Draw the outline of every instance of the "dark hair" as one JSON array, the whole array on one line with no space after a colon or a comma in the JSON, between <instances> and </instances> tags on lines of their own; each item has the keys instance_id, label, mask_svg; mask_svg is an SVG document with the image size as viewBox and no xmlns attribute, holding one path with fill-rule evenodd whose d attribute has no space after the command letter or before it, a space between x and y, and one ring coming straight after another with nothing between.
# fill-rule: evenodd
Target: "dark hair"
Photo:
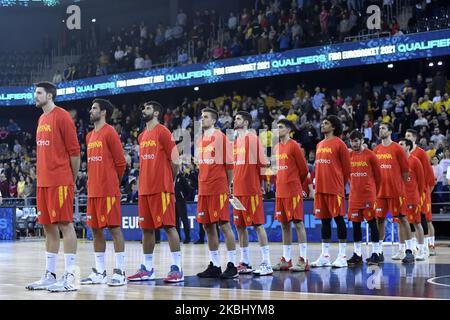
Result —
<instances>
[{"instance_id":1,"label":"dark hair","mask_svg":"<svg viewBox=\"0 0 450 320\"><path fill-rule=\"evenodd\" d=\"M92 103L97 103L99 106L101 111L106 110L106 120L108 121L111 117L113 113L114 109L114 107L110 101L109 100L96 98L97 99L94 99Z\"/></svg>"},{"instance_id":2,"label":"dark hair","mask_svg":"<svg viewBox=\"0 0 450 320\"><path fill-rule=\"evenodd\" d=\"M277 124L282 124L288 128L292 131L294 128L294 127L292 122L286 119L282 119L278 120Z\"/></svg>"},{"instance_id":3,"label":"dark hair","mask_svg":"<svg viewBox=\"0 0 450 320\"><path fill-rule=\"evenodd\" d=\"M403 141L408 146L410 151L413 149L413 145L412 141L409 140L405 138L402 138L398 140L399 143Z\"/></svg>"},{"instance_id":4,"label":"dark hair","mask_svg":"<svg viewBox=\"0 0 450 320\"><path fill-rule=\"evenodd\" d=\"M383 125L387 127L389 131L393 132L394 131L394 127L392 123L388 122L382 122L380 125L380 126Z\"/></svg>"},{"instance_id":5,"label":"dark hair","mask_svg":"<svg viewBox=\"0 0 450 320\"><path fill-rule=\"evenodd\" d=\"M160 102L154 101L148 101L143 104L143 106L146 106L151 105L153 108L154 113L155 111L159 112L158 119L161 119L163 115L163 111L164 109Z\"/></svg>"},{"instance_id":6,"label":"dark hair","mask_svg":"<svg viewBox=\"0 0 450 320\"><path fill-rule=\"evenodd\" d=\"M323 120L326 120L330 122L334 129L333 132L334 136L339 136L341 135L343 131L342 124L341 120L335 115L329 115Z\"/></svg>"},{"instance_id":7,"label":"dark hair","mask_svg":"<svg viewBox=\"0 0 450 320\"><path fill-rule=\"evenodd\" d=\"M249 113L245 111L239 111L235 114L238 115L239 115L243 117L244 121L247 121L248 123L248 127L250 127L252 123L252 118L250 114L251 113Z\"/></svg>"},{"instance_id":8,"label":"dark hair","mask_svg":"<svg viewBox=\"0 0 450 320\"><path fill-rule=\"evenodd\" d=\"M362 134L359 130L356 129L352 131L349 136L350 140L354 140L357 139L361 140L363 139L363 135Z\"/></svg>"},{"instance_id":9,"label":"dark hair","mask_svg":"<svg viewBox=\"0 0 450 320\"><path fill-rule=\"evenodd\" d=\"M204 112L208 112L212 115L213 119L217 121L219 117L218 113L215 109L208 107L205 108L201 110L202 114Z\"/></svg>"},{"instance_id":10,"label":"dark hair","mask_svg":"<svg viewBox=\"0 0 450 320\"><path fill-rule=\"evenodd\" d=\"M47 81L43 81L36 83L35 86L38 87L44 88L45 92L52 95L52 98L54 101L57 95L57 89L55 85L51 82Z\"/></svg>"},{"instance_id":11,"label":"dark hair","mask_svg":"<svg viewBox=\"0 0 450 320\"><path fill-rule=\"evenodd\" d=\"M408 132L412 134L416 139L418 134L416 130L412 129L407 129L406 132Z\"/></svg>"}]
</instances>

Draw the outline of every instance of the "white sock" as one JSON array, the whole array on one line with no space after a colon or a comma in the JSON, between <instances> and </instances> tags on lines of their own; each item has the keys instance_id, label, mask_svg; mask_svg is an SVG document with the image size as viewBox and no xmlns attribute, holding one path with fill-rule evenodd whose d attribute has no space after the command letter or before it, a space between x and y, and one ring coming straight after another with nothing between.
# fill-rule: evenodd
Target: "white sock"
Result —
<instances>
[{"instance_id":1,"label":"white sock","mask_svg":"<svg viewBox=\"0 0 450 320\"><path fill-rule=\"evenodd\" d=\"M421 254L425 254L425 245L423 244L418 244L419 252Z\"/></svg>"},{"instance_id":2,"label":"white sock","mask_svg":"<svg viewBox=\"0 0 450 320\"><path fill-rule=\"evenodd\" d=\"M412 239L407 239L409 240L405 240L406 246L406 250L412 250L413 246L412 248Z\"/></svg>"},{"instance_id":3,"label":"white sock","mask_svg":"<svg viewBox=\"0 0 450 320\"><path fill-rule=\"evenodd\" d=\"M249 259L249 247L242 247L240 248L241 254L241 262L242 262L249 265L250 264Z\"/></svg>"},{"instance_id":4,"label":"white sock","mask_svg":"<svg viewBox=\"0 0 450 320\"><path fill-rule=\"evenodd\" d=\"M383 246L384 240L379 240L380 249L380 253L384 252L383 251Z\"/></svg>"},{"instance_id":5,"label":"white sock","mask_svg":"<svg viewBox=\"0 0 450 320\"><path fill-rule=\"evenodd\" d=\"M75 260L76 254L64 254L65 266L65 272L74 274L75 264Z\"/></svg>"},{"instance_id":6,"label":"white sock","mask_svg":"<svg viewBox=\"0 0 450 320\"><path fill-rule=\"evenodd\" d=\"M433 246L435 246L435 236L431 236L433 237L430 237L430 241L431 239L430 244Z\"/></svg>"},{"instance_id":7,"label":"white sock","mask_svg":"<svg viewBox=\"0 0 450 320\"><path fill-rule=\"evenodd\" d=\"M346 249L347 243L343 242L341 243L340 241L339 246L339 256L346 256Z\"/></svg>"},{"instance_id":8,"label":"white sock","mask_svg":"<svg viewBox=\"0 0 450 320\"><path fill-rule=\"evenodd\" d=\"M172 260L174 265L176 265L179 269L181 272L181 264L182 258L181 251L175 251L177 252L172 252Z\"/></svg>"},{"instance_id":9,"label":"white sock","mask_svg":"<svg viewBox=\"0 0 450 320\"><path fill-rule=\"evenodd\" d=\"M306 262L307 258L307 243L299 243L300 257L302 257Z\"/></svg>"},{"instance_id":10,"label":"white sock","mask_svg":"<svg viewBox=\"0 0 450 320\"><path fill-rule=\"evenodd\" d=\"M144 254L144 261L143 263L147 271L151 271L153 268L153 254Z\"/></svg>"},{"instance_id":11,"label":"white sock","mask_svg":"<svg viewBox=\"0 0 450 320\"><path fill-rule=\"evenodd\" d=\"M330 243L326 243L322 242L322 255L327 256L329 256L329 249Z\"/></svg>"},{"instance_id":12,"label":"white sock","mask_svg":"<svg viewBox=\"0 0 450 320\"><path fill-rule=\"evenodd\" d=\"M380 248L380 244L377 242L373 242L372 245L372 253L380 254L381 252Z\"/></svg>"},{"instance_id":13,"label":"white sock","mask_svg":"<svg viewBox=\"0 0 450 320\"><path fill-rule=\"evenodd\" d=\"M430 241L429 237L424 237L424 242L425 246L427 246L428 247L430 243Z\"/></svg>"},{"instance_id":14,"label":"white sock","mask_svg":"<svg viewBox=\"0 0 450 320\"><path fill-rule=\"evenodd\" d=\"M362 255L362 251L361 253L362 249L361 246L361 242L355 242L354 245L354 251L357 255L361 257Z\"/></svg>"},{"instance_id":15,"label":"white sock","mask_svg":"<svg viewBox=\"0 0 450 320\"><path fill-rule=\"evenodd\" d=\"M215 251L209 251L210 255L210 259L212 262L214 266L219 267L220 267L220 262L219 251L217 250Z\"/></svg>"},{"instance_id":16,"label":"white sock","mask_svg":"<svg viewBox=\"0 0 450 320\"><path fill-rule=\"evenodd\" d=\"M105 271L105 252L96 252L94 253L95 257L95 264L97 272L102 273Z\"/></svg>"},{"instance_id":17,"label":"white sock","mask_svg":"<svg viewBox=\"0 0 450 320\"><path fill-rule=\"evenodd\" d=\"M231 251L227 251L228 262L232 262L236 267L236 259L237 261L236 256L237 258L236 250L229 250Z\"/></svg>"},{"instance_id":18,"label":"white sock","mask_svg":"<svg viewBox=\"0 0 450 320\"><path fill-rule=\"evenodd\" d=\"M411 240L412 242L412 247L413 249L417 248L417 240L414 236Z\"/></svg>"},{"instance_id":19,"label":"white sock","mask_svg":"<svg viewBox=\"0 0 450 320\"><path fill-rule=\"evenodd\" d=\"M50 273L56 274L56 269L57 253L46 252L46 270L52 272Z\"/></svg>"},{"instance_id":20,"label":"white sock","mask_svg":"<svg viewBox=\"0 0 450 320\"><path fill-rule=\"evenodd\" d=\"M283 256L287 262L288 261L291 260L291 245L283 245Z\"/></svg>"},{"instance_id":21,"label":"white sock","mask_svg":"<svg viewBox=\"0 0 450 320\"><path fill-rule=\"evenodd\" d=\"M406 249L406 247L405 243L400 243L399 246L399 251L400 251L404 253Z\"/></svg>"},{"instance_id":22,"label":"white sock","mask_svg":"<svg viewBox=\"0 0 450 320\"><path fill-rule=\"evenodd\" d=\"M268 264L269 265L271 265L270 256L269 245L265 245L267 246L263 246L259 249L261 249L262 258L262 262L264 262Z\"/></svg>"},{"instance_id":23,"label":"white sock","mask_svg":"<svg viewBox=\"0 0 450 320\"><path fill-rule=\"evenodd\" d=\"M115 255L115 268L120 270L123 271L125 266L125 253L123 252L116 252Z\"/></svg>"}]
</instances>

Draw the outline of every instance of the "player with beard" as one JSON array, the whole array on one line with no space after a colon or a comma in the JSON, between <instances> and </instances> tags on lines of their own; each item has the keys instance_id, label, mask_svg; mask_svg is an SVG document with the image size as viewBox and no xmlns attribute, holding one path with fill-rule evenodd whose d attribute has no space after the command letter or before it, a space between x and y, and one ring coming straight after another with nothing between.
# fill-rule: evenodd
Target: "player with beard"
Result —
<instances>
[{"instance_id":1,"label":"player with beard","mask_svg":"<svg viewBox=\"0 0 450 320\"><path fill-rule=\"evenodd\" d=\"M234 208L234 223L237 229L241 252L241 261L238 267L239 274L247 274L252 272L256 275L263 276L272 274L273 272L271 265L268 241L267 235L264 227L265 221L261 183L261 176L262 170L270 165L269 161L264 154L264 149L261 142L256 135L248 130L252 123L252 117L248 112L240 111L235 114L234 128L237 134L236 138L233 145L234 165L233 176L233 197L237 199L242 203L246 210L238 210ZM250 264L248 234L247 227L253 226L258 236L262 257L262 261L258 269L254 270Z\"/></svg>"},{"instance_id":2,"label":"player with beard","mask_svg":"<svg viewBox=\"0 0 450 320\"><path fill-rule=\"evenodd\" d=\"M421 220L422 227L425 235L425 249L430 256L435 256L436 252L434 244L435 236L435 231L432 222L431 199L431 193L436 183L434 177L434 173L428 156L425 151L416 144L417 140L417 131L413 129L408 129L405 134L405 138L413 142L413 147L411 154L419 159L422 165L426 183L424 193L420 196L422 197Z\"/></svg>"},{"instance_id":3,"label":"player with beard","mask_svg":"<svg viewBox=\"0 0 450 320\"><path fill-rule=\"evenodd\" d=\"M142 231L142 241L144 260L136 274L128 277L128 281L143 281L155 279L155 271L153 265L153 255L155 244L155 231L164 228L172 255L172 264L169 272L164 281L171 283L185 281L182 269L182 257L180 249L180 239L176 227L175 212L174 179L179 169L179 154L175 143L169 130L158 121L163 114L163 107L159 102L150 101L143 104L142 109L142 118L146 124L146 129L138 136L139 147L140 171L138 185L138 200L139 224Z\"/></svg>"},{"instance_id":4,"label":"player with beard","mask_svg":"<svg viewBox=\"0 0 450 320\"><path fill-rule=\"evenodd\" d=\"M352 257L347 262L349 266L361 265L363 262L361 244L362 238L361 224L364 218L369 225L371 231L372 253L367 262L371 265L377 265L380 261L379 235L377 227L375 210L376 208L376 195L380 185L380 170L377 158L373 152L367 148L363 146L363 136L360 131L355 130L350 133L350 139L352 150L350 154L351 165L350 182L349 207L348 212L348 220L353 222L354 252Z\"/></svg>"},{"instance_id":5,"label":"player with beard","mask_svg":"<svg viewBox=\"0 0 450 320\"><path fill-rule=\"evenodd\" d=\"M36 86L34 97L37 108L43 109L43 113L39 119L36 136L37 150L36 172L37 178L37 200L38 222L43 225L45 233L46 259L46 272L39 280L30 284L25 288L32 290L48 290L52 292L65 292L78 290L75 286L75 260L77 245L77 240L73 222L73 212L74 186L80 165L80 148L77 138L76 128L69 113L61 107L56 106L54 102L57 92L55 85L49 82L39 82ZM56 262L60 244L60 231L63 236L64 249L65 271L61 279L56 282Z\"/></svg>"},{"instance_id":6,"label":"player with beard","mask_svg":"<svg viewBox=\"0 0 450 320\"><path fill-rule=\"evenodd\" d=\"M402 238L405 239L406 245L405 256L402 261L404 263L414 263L414 256L412 252L412 239L411 230L405 214L406 209L405 204L405 199L406 195L405 184L408 180L409 174L409 168L407 156L400 145L392 140L391 136L393 129L393 124L384 122L380 124L379 133L382 142L374 150L380 164L381 178L381 186L377 196L377 222L380 235L380 246L384 242L385 234L385 220L389 211L393 218L398 218L399 228L399 233L402 233Z\"/></svg>"},{"instance_id":7,"label":"player with beard","mask_svg":"<svg viewBox=\"0 0 450 320\"><path fill-rule=\"evenodd\" d=\"M113 127L107 123L113 112L114 108L110 101L102 99L94 99L90 111L90 122L94 125L94 129L86 135L87 156L88 190L87 223L92 229L95 261L95 267L90 275L79 282L83 285L107 283L107 276L105 264L106 241L104 237L104 229L108 228L113 240L115 253L115 266L111 280L108 284L112 286L121 286L126 284L124 268L125 267L124 240L121 228L120 185L126 166L126 162L119 135Z\"/></svg>"},{"instance_id":8,"label":"player with beard","mask_svg":"<svg viewBox=\"0 0 450 320\"><path fill-rule=\"evenodd\" d=\"M312 267L324 267L331 266L337 268L348 267L346 253L347 231L344 219L345 211L345 185L349 179L350 173L350 154L346 145L339 137L342 133L342 124L339 118L333 115L329 115L321 122L321 131L324 135L324 139L317 145L315 169L316 191L314 202L314 207L315 217L321 219L322 223L322 252L318 259L311 264ZM329 247L331 239L331 218L335 220L337 227L339 243L339 254L335 261L331 264L329 252Z\"/></svg>"}]
</instances>

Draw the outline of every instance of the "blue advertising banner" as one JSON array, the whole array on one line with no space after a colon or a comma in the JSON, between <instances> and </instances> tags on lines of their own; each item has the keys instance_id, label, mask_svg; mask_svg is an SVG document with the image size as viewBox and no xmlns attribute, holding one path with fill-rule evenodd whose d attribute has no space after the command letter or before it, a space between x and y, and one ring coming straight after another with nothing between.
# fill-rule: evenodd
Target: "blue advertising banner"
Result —
<instances>
[{"instance_id":1,"label":"blue advertising banner","mask_svg":"<svg viewBox=\"0 0 450 320\"><path fill-rule=\"evenodd\" d=\"M135 92L142 92L179 87L216 83L227 81L248 79L311 71L398 61L446 55L450 54L450 29L375 39L359 42L350 42L316 47L297 49L281 52L236 58L213 61L205 64L198 64L133 72L90 78L62 83L58 85L58 102L64 101ZM0 88L0 106L25 105L34 105L33 95L34 87L29 87L10 87Z\"/></svg>"},{"instance_id":2,"label":"blue advertising banner","mask_svg":"<svg viewBox=\"0 0 450 320\"><path fill-rule=\"evenodd\" d=\"M0 207L0 241L8 240L10 241L15 239L16 233L16 228L15 224L16 220L16 209L13 207Z\"/></svg>"},{"instance_id":3,"label":"blue advertising banner","mask_svg":"<svg viewBox=\"0 0 450 320\"><path fill-rule=\"evenodd\" d=\"M130 241L140 241L142 234L139 228L138 219L138 205L122 205L122 228L125 240ZM317 219L313 216L313 200L304 200L304 220L307 236L309 242L321 242L321 220ZM280 222L274 220L275 201L264 201L264 209L266 217L266 221L265 228L270 242L282 242L282 234ZM199 225L196 220L196 213L197 203L187 203L188 219L190 223L190 233L192 241L199 240ZM385 242L392 242L392 236L394 236L394 241L398 241L397 231L398 225L391 223L390 215L386 222L386 235ZM345 217L348 230L348 240L353 241L352 223L347 221L347 217ZM253 242L257 242L257 236L252 227L249 227L249 241ZM336 224L332 220L332 239L337 242L337 229ZM363 233L363 241L366 241L366 222L362 223ZM165 232L161 229L161 240L167 240ZM92 240L92 235L89 229L87 235L88 240ZM297 236L295 230L292 233L295 241L297 241ZM232 216L232 209L230 205L230 221L233 221ZM106 232L106 239L111 240L108 230ZM237 240L237 231L233 224L233 230ZM223 235L220 234L221 241L223 241ZM184 233L182 230L181 234L184 238Z\"/></svg>"}]
</instances>

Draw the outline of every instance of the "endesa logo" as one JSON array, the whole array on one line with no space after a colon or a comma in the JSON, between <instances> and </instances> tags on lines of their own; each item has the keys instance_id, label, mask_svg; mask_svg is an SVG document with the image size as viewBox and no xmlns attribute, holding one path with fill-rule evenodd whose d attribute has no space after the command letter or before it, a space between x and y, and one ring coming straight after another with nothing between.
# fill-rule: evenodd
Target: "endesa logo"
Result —
<instances>
[{"instance_id":1,"label":"endesa logo","mask_svg":"<svg viewBox=\"0 0 450 320\"><path fill-rule=\"evenodd\" d=\"M155 158L155 154L143 154L142 157L143 160L154 160Z\"/></svg>"},{"instance_id":2,"label":"endesa logo","mask_svg":"<svg viewBox=\"0 0 450 320\"><path fill-rule=\"evenodd\" d=\"M36 142L37 146L50 146L50 141L48 140L39 140Z\"/></svg>"},{"instance_id":3,"label":"endesa logo","mask_svg":"<svg viewBox=\"0 0 450 320\"><path fill-rule=\"evenodd\" d=\"M354 172L356 173L351 173L351 176L354 177L366 177L369 175L365 172Z\"/></svg>"},{"instance_id":4,"label":"endesa logo","mask_svg":"<svg viewBox=\"0 0 450 320\"><path fill-rule=\"evenodd\" d=\"M102 156L91 156L93 157L88 157L88 162L101 162L102 160Z\"/></svg>"}]
</instances>

